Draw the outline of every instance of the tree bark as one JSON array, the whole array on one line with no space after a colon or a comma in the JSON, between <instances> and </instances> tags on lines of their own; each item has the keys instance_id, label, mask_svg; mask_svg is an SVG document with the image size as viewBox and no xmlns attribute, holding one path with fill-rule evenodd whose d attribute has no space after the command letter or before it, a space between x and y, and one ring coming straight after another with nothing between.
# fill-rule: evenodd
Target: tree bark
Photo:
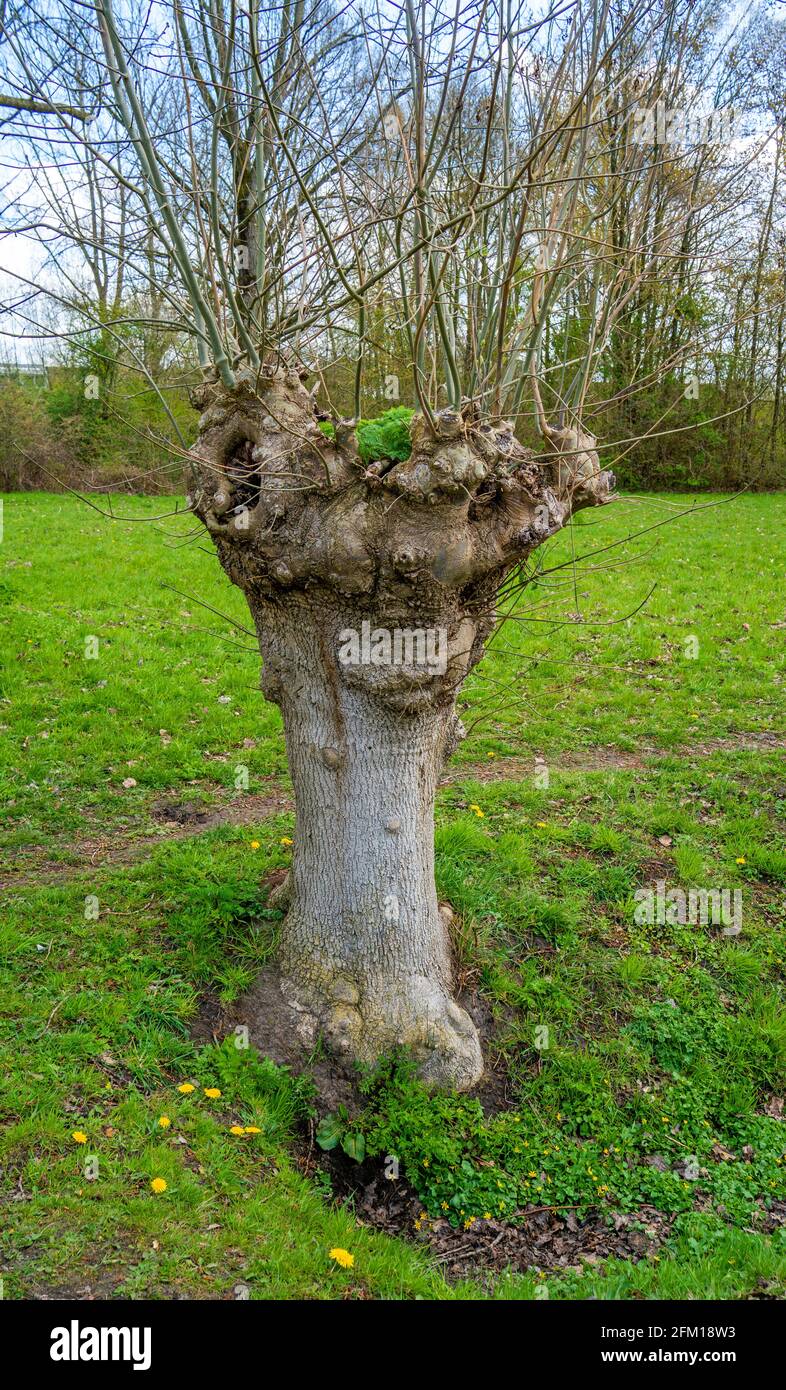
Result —
<instances>
[{"instance_id":1,"label":"tree bark","mask_svg":"<svg viewBox=\"0 0 786 1390\"><path fill-rule=\"evenodd\" d=\"M453 973L448 928L439 910L434 880L433 805L439 775L454 733L453 701L408 712L396 709L357 679L358 671L344 670L335 655L341 633L353 627L358 615L299 603L277 613L265 605L256 615L265 665L263 689L280 703L297 809L289 908L282 930L279 959L285 992L303 1043L310 1047L321 1037L338 1056L370 1063L396 1046L407 1047L417 1059L422 1076L432 1084L465 1088L477 1081L483 1071L478 1037L471 1019L452 1000Z\"/></svg>"}]
</instances>

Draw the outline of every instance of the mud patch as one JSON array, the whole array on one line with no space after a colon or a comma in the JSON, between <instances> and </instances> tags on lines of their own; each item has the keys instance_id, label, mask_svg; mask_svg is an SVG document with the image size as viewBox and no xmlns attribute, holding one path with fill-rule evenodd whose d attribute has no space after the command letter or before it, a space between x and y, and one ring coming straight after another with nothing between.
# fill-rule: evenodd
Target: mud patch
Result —
<instances>
[{"instance_id":1,"label":"mud patch","mask_svg":"<svg viewBox=\"0 0 786 1390\"><path fill-rule=\"evenodd\" d=\"M358 1090L358 1071L345 1069L319 1050L307 1051L294 1031L292 1013L281 992L279 970L274 964L263 969L250 989L230 1006L222 1006L216 996L208 994L202 997L198 1014L191 1031L196 1041L221 1043L239 1027L247 1028L250 1042L262 1056L270 1057L277 1065L289 1067L297 1076L306 1072L314 1087L316 1103L320 1113L335 1110L343 1104L350 1114L358 1114L364 1103Z\"/></svg>"},{"instance_id":2,"label":"mud patch","mask_svg":"<svg viewBox=\"0 0 786 1390\"><path fill-rule=\"evenodd\" d=\"M262 795L243 795L227 805L209 808L197 803L162 800L152 805L151 812L154 819L170 828L182 830L185 835L194 830L208 830L224 825L237 825L254 824L261 820L293 809L293 801L285 792L277 788L272 788Z\"/></svg>"},{"instance_id":3,"label":"mud patch","mask_svg":"<svg viewBox=\"0 0 786 1390\"><path fill-rule=\"evenodd\" d=\"M440 785L446 786L471 780L483 782L531 779L537 764L547 763L551 773L563 771L578 772L593 771L642 770L650 763L672 757L688 760L707 757L720 752L786 751L786 738L770 731L752 731L706 740L698 744L664 748L643 744L634 752L611 746L590 747L574 751L568 750L545 755L534 749L531 755L523 757L498 756L479 763L467 762L453 764L443 775Z\"/></svg>"},{"instance_id":4,"label":"mud patch","mask_svg":"<svg viewBox=\"0 0 786 1390\"><path fill-rule=\"evenodd\" d=\"M151 813L154 818L170 825L179 825L198 826L203 825L209 820L209 813L197 809L193 803L159 802L152 806Z\"/></svg>"}]
</instances>

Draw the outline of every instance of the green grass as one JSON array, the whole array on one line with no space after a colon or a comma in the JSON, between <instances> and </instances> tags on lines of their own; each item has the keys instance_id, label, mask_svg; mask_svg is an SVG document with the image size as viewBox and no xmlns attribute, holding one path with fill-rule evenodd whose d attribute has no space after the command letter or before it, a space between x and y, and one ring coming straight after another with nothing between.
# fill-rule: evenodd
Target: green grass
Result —
<instances>
[{"instance_id":1,"label":"green grass","mask_svg":"<svg viewBox=\"0 0 786 1390\"><path fill-rule=\"evenodd\" d=\"M399 1064L367 1080L367 1110L356 1124L370 1156L397 1153L430 1221L445 1214L457 1227L540 1203L616 1215L654 1206L674 1219L659 1258L451 1286L419 1245L371 1232L296 1165L293 1136L312 1106L308 1087L246 1051L194 1044L190 1029L203 988L236 999L274 949L278 915L266 908L259 878L287 862L286 770L278 712L261 698L252 641L197 604L196 597L245 625L244 603L183 517L144 524L106 521L71 498L30 494L6 498L0 598L8 616L0 710L4 909L0 923L3 1288L7 1298L89 1286L103 1296L225 1298L241 1283L253 1298L534 1298L545 1281L551 1298L741 1298L758 1289L786 1293L786 1242L776 1214L786 1199L783 1124L773 1100L786 1094L786 890L783 659L785 496L755 496L704 509L595 557L602 569L557 570L528 591L466 689L464 719L470 730L438 805L438 888L455 906L458 967L496 1016L496 1048L509 1071L515 1108L487 1119L473 1100L425 1096ZM720 926L637 922L635 893L664 879L669 888L723 887L743 893L742 933L725 937ZM680 510L680 498L648 498L590 514L548 549L545 568L623 539ZM207 828L166 829L159 802L217 814ZM119 499L116 512L151 519L166 509L160 499ZM356 1257L345 1271L327 1253L339 1245Z\"/></svg>"}]
</instances>

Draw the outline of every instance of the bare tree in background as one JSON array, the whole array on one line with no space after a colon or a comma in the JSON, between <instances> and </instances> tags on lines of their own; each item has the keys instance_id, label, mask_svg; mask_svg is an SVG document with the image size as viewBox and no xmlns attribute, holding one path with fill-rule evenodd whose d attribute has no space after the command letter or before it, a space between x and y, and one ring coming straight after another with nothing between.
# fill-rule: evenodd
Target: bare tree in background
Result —
<instances>
[{"instance_id":1,"label":"bare tree in background","mask_svg":"<svg viewBox=\"0 0 786 1390\"><path fill-rule=\"evenodd\" d=\"M35 61L14 50L19 98L58 111L58 134L116 183L119 200L143 213L180 283L172 314L193 333L203 377L192 398L200 411L199 439L188 457L191 508L212 537L222 566L247 597L263 660L262 691L281 707L297 811L293 864L280 946L281 989L304 1045L321 1038L342 1059L370 1061L397 1044L412 1049L427 1082L467 1089L483 1068L476 1026L455 1000L448 927L434 885L433 806L439 773L462 736L456 697L494 628L499 587L519 581L529 556L581 509L606 503L614 488L585 419L588 397L612 342L631 347L631 310L642 335L658 257L680 257L680 198L666 188L673 157L627 139L631 116L668 93L669 45L657 43L666 16L678 50L690 45L691 4L568 0L543 17L515 0L336 6L328 0L161 2L143 10L99 0L93 6L47 3L27 7L40 45ZM355 417L360 415L380 314L390 314L407 348L414 414L408 456L363 461L351 420L317 406L317 389L338 343L353 356ZM93 124L74 118L75 97L54 61L63 38L101 73L90 96ZM564 329L564 358L545 404L540 362L545 334ZM517 441L517 423L531 400L544 447L537 455ZM154 119L150 93L158 83L174 94L166 120ZM633 391L647 353L631 351L621 389ZM573 307L582 326L578 339L566 329Z\"/></svg>"}]
</instances>

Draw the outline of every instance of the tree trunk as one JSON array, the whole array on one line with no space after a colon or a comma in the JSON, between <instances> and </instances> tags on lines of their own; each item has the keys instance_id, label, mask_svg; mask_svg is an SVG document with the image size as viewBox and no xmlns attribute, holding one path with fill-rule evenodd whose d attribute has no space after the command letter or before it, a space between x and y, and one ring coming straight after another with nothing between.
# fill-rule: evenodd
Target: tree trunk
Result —
<instances>
[{"instance_id":1,"label":"tree trunk","mask_svg":"<svg viewBox=\"0 0 786 1390\"><path fill-rule=\"evenodd\" d=\"M478 1080L483 1067L477 1033L469 1016L452 1001L453 973L448 930L438 905L434 879L433 808L438 777L454 734L453 701L408 712L390 706L388 690L378 695L360 680L361 666L343 668L337 654L342 633L353 630L357 615L298 603L277 612L266 606L256 614L265 665L263 689L280 703L297 808L289 911L282 929L279 958L287 996L303 1043L311 1047L320 1035L335 1054L371 1063L397 1045L409 1048L417 1059L423 1078L433 1084L466 1088Z\"/></svg>"},{"instance_id":2,"label":"tree trunk","mask_svg":"<svg viewBox=\"0 0 786 1390\"><path fill-rule=\"evenodd\" d=\"M504 575L580 507L607 500L613 478L600 470L592 437L575 431L549 431L550 460L539 462L515 441L510 424L479 421L470 406L411 424L411 458L364 465L358 457L352 422L336 422L335 440L328 441L318 428L313 400L295 374L280 369L244 379L234 393L206 385L197 397L205 409L193 457L197 486L191 503L211 533L226 572L245 592L259 634L265 695L281 707L297 808L290 901L279 948L283 990L297 1035L308 1048L320 1039L343 1061L372 1062L395 1047L408 1048L428 1084L466 1090L483 1073L479 1040L472 1020L454 1001L450 942L434 884L433 807L440 770L461 735L454 699L494 624L494 597Z\"/></svg>"}]
</instances>

